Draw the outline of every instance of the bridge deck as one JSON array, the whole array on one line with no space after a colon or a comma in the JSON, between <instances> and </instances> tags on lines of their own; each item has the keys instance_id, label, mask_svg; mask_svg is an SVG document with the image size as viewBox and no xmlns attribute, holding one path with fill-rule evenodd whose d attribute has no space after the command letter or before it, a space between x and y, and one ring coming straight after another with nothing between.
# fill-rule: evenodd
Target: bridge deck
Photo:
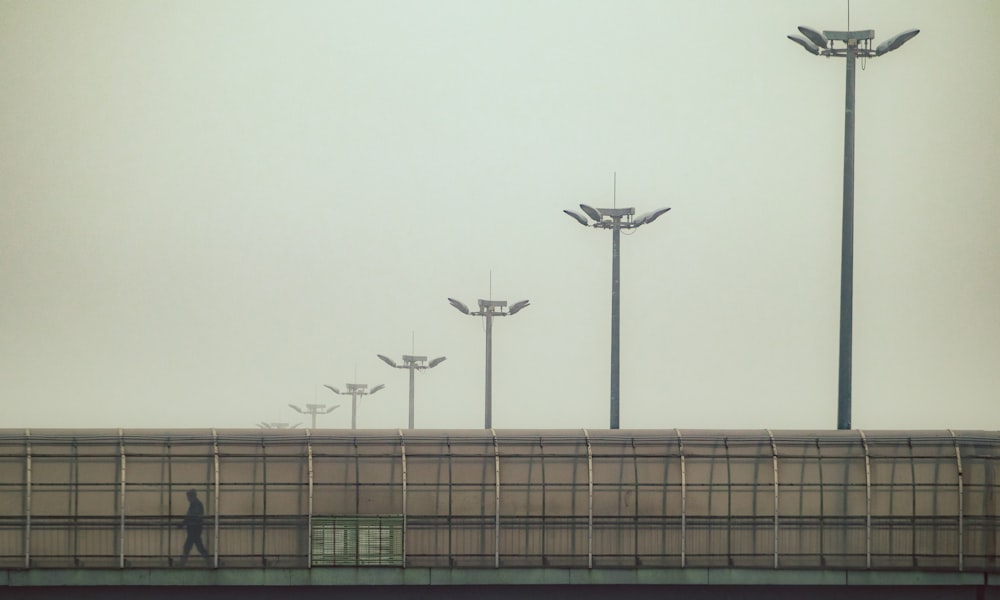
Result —
<instances>
[{"instance_id":1,"label":"bridge deck","mask_svg":"<svg viewBox=\"0 0 1000 600\"><path fill-rule=\"evenodd\" d=\"M683 569L506 569L397 568L221 569L175 568L171 569L62 569L0 570L0 588L82 586L338 586L399 586L410 587L433 586L738 586L855 586L988 587L996 594L1000 590L1000 574L914 571L790 570L726 569L687 568Z\"/></svg>"}]
</instances>

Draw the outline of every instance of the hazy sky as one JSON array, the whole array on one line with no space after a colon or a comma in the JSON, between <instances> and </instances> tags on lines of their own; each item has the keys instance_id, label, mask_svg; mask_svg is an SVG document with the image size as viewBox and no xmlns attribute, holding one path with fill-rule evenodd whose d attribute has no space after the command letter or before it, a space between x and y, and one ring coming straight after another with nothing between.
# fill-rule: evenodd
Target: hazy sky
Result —
<instances>
[{"instance_id":1,"label":"hazy sky","mask_svg":"<svg viewBox=\"0 0 1000 600\"><path fill-rule=\"evenodd\" d=\"M483 424L484 323L454 311L445 298L531 300L529 309L494 323L494 426L500 428L604 428L608 427L611 232L583 228L560 211L580 204L673 210L622 240L622 428L834 428L836 418L845 61L811 56L785 38L802 23L826 30L848 28L845 0L537 1L0 1L0 12L0 421L3 427L254 427L257 422L309 423L286 404L339 403L341 408L319 419L320 427L350 427L350 397L335 397L321 384L386 383L386 389L360 402L359 428L407 427L407 374L378 362L375 354L448 356L446 363L417 376L417 427L478 429ZM1000 3L993 0L854 0L849 27L876 31L876 43L913 26L921 35L857 72L854 427L998 429L1000 418Z\"/></svg>"}]
</instances>

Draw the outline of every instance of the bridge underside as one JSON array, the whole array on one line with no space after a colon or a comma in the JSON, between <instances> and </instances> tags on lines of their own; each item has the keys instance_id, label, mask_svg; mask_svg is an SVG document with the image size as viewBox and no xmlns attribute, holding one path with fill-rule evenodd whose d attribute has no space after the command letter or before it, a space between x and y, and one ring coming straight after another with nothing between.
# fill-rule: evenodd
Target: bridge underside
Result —
<instances>
[{"instance_id":1,"label":"bridge underside","mask_svg":"<svg viewBox=\"0 0 1000 600\"><path fill-rule=\"evenodd\" d=\"M571 598L575 600L605 599L611 596L640 600L669 597L700 598L802 598L806 595L813 600L841 598L850 593L852 600L904 598L948 598L976 600L1000 600L1000 574L890 571L706 569L580 569L316 568L312 569L41 569L0 571L0 593L5 598L64 598L70 591L75 598L132 598L140 595L146 600L183 596L187 598L298 598L360 597L391 600L411 598L510 598L516 595L521 600Z\"/></svg>"}]
</instances>

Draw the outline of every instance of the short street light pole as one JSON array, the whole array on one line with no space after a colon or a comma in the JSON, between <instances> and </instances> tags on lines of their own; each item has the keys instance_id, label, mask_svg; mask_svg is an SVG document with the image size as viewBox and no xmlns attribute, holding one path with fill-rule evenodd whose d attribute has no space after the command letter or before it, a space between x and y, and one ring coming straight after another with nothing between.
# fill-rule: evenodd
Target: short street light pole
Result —
<instances>
[{"instance_id":1,"label":"short street light pole","mask_svg":"<svg viewBox=\"0 0 1000 600\"><path fill-rule=\"evenodd\" d=\"M341 392L338 388L324 384L324 386L339 395L350 395L352 398L352 413L351 430L356 429L356 418L358 398L362 396L374 394L385 387L383 384L380 384L368 389L367 384L346 383L346 392Z\"/></svg>"},{"instance_id":2,"label":"short street light pole","mask_svg":"<svg viewBox=\"0 0 1000 600\"><path fill-rule=\"evenodd\" d=\"M846 31L820 31L800 25L798 29L805 37L794 35L786 36L812 54L827 57L846 57L845 126L843 194L842 252L841 271L838 400L837 428L843 430L851 429L852 385L853 274L854 169L855 125L855 87L856 59L879 57L898 48L918 34L919 29L909 29L894 36L871 50L874 30Z\"/></svg>"},{"instance_id":3,"label":"short street light pole","mask_svg":"<svg viewBox=\"0 0 1000 600\"><path fill-rule=\"evenodd\" d=\"M486 347L485 370L485 429L492 429L492 325L494 317L512 316L529 305L529 300L522 300L514 303L506 311L507 301L478 299L479 311L473 312L463 303L452 298L447 298L450 304L464 314L472 316L483 316L486 320Z\"/></svg>"},{"instance_id":4,"label":"short street light pole","mask_svg":"<svg viewBox=\"0 0 1000 600\"><path fill-rule=\"evenodd\" d=\"M312 421L312 429L316 429L316 416L319 414L328 414L340 406L339 405L335 405L328 408L326 404L306 404L304 409L292 404L288 404L288 406L301 414L306 414L311 415Z\"/></svg>"},{"instance_id":5,"label":"short street light pole","mask_svg":"<svg viewBox=\"0 0 1000 600\"><path fill-rule=\"evenodd\" d=\"M427 362L427 356L402 355L403 364L399 365L389 357L379 354L376 356L390 366L396 368L409 370L409 412L408 429L414 429L414 390L415 380L414 375L415 371L429 369L435 367L446 359L446 357L441 357L435 358Z\"/></svg>"},{"instance_id":6,"label":"short street light pole","mask_svg":"<svg viewBox=\"0 0 1000 600\"><path fill-rule=\"evenodd\" d=\"M611 342L610 429L619 429L620 349L620 229L634 229L652 222L671 208L661 208L634 218L635 208L606 208L596 209L582 203L580 207L594 222L588 222L587 218L577 212L569 210L563 211L584 226L612 230L613 253L612 276L612 307Z\"/></svg>"}]
</instances>

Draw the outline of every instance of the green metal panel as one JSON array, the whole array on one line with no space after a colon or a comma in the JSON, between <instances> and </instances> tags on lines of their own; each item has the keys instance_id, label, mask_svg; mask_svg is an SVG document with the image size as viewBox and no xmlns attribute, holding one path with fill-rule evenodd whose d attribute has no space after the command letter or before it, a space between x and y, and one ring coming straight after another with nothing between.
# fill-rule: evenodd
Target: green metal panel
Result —
<instances>
[{"instance_id":1,"label":"green metal panel","mask_svg":"<svg viewBox=\"0 0 1000 600\"><path fill-rule=\"evenodd\" d=\"M403 566L403 515L377 515L366 516L313 517L311 534L312 554L312 566Z\"/></svg>"}]
</instances>

